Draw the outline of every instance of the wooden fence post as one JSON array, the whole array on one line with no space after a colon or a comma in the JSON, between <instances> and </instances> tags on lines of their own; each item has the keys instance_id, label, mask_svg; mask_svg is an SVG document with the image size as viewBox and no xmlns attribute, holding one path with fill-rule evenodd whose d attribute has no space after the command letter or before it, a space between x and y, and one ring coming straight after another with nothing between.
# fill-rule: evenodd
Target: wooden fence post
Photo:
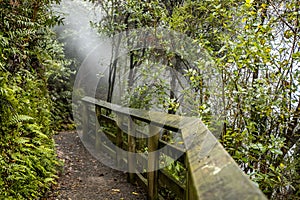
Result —
<instances>
[{"instance_id":1,"label":"wooden fence post","mask_svg":"<svg viewBox=\"0 0 300 200\"><path fill-rule=\"evenodd\" d=\"M95 132L96 132L95 135L95 148L97 152L101 151L101 133L99 133L100 128L101 116L101 107L96 106L96 113L95 128L96 129Z\"/></svg>"},{"instance_id":2,"label":"wooden fence post","mask_svg":"<svg viewBox=\"0 0 300 200\"><path fill-rule=\"evenodd\" d=\"M135 173L132 173L136 171L136 156L133 154L136 153L136 140L135 142L136 131L134 123L130 115L128 118L128 171L129 169L128 177L128 181L133 184L137 180L135 180L136 178Z\"/></svg>"},{"instance_id":3,"label":"wooden fence post","mask_svg":"<svg viewBox=\"0 0 300 200\"><path fill-rule=\"evenodd\" d=\"M158 146L159 138L159 132L158 127L151 125L150 124L149 132L152 136L148 138L148 199L151 200L157 200L158 198L158 178L159 158Z\"/></svg>"},{"instance_id":4,"label":"wooden fence post","mask_svg":"<svg viewBox=\"0 0 300 200\"><path fill-rule=\"evenodd\" d=\"M189 165L188 157L186 154L185 159L186 176L185 197L186 200L193 199L197 199L197 195L194 185L191 175L191 170L190 172Z\"/></svg>"},{"instance_id":5,"label":"wooden fence post","mask_svg":"<svg viewBox=\"0 0 300 200\"><path fill-rule=\"evenodd\" d=\"M85 142L86 141L88 140L89 124L89 118L88 105L85 103L83 103L82 111L83 115L81 116L83 116L82 123L82 138Z\"/></svg>"},{"instance_id":6,"label":"wooden fence post","mask_svg":"<svg viewBox=\"0 0 300 200\"><path fill-rule=\"evenodd\" d=\"M123 132L120 127L121 125L122 127L122 116L117 115L117 119L118 123L115 125L117 125L116 129L117 127L116 138L116 164L119 168L121 166L123 157L121 150L123 143Z\"/></svg>"}]
</instances>

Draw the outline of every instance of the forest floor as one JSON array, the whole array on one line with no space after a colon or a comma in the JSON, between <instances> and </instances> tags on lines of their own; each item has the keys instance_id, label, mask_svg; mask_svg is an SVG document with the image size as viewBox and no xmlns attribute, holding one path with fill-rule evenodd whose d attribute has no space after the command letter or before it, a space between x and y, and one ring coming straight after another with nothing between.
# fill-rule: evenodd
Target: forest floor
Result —
<instances>
[{"instance_id":1,"label":"forest floor","mask_svg":"<svg viewBox=\"0 0 300 200\"><path fill-rule=\"evenodd\" d=\"M146 199L146 195L143 189L127 183L127 177L124 173L110 168L104 165L93 157L90 154L85 148L76 132L63 132L54 136L57 146L56 148L59 159L63 161L64 165L59 175L58 184L54 186L51 191L46 194L43 200L108 200L112 199L125 200L139 200Z\"/></svg>"}]
</instances>

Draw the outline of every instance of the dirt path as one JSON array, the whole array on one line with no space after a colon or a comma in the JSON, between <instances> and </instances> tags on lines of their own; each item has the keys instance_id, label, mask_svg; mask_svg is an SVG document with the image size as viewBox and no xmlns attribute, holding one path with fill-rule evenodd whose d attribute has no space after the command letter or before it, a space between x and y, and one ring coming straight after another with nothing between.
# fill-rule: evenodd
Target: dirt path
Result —
<instances>
[{"instance_id":1,"label":"dirt path","mask_svg":"<svg viewBox=\"0 0 300 200\"><path fill-rule=\"evenodd\" d=\"M145 194L142 188L136 187L128 183L127 184L126 176L124 173L111 169L107 167L92 157L82 144L76 132L64 132L54 137L57 144L57 152L60 159L64 161L64 165L63 170L58 181L58 185L54 187L52 191L42 199L55 200L106 200L110 199L127 200L146 199Z\"/></svg>"}]
</instances>

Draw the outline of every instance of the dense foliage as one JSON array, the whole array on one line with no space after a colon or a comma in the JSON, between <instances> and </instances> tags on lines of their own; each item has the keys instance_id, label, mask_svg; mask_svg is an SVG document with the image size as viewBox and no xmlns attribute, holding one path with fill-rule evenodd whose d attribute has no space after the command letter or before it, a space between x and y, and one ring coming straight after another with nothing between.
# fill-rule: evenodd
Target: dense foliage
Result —
<instances>
[{"instance_id":1,"label":"dense foliage","mask_svg":"<svg viewBox=\"0 0 300 200\"><path fill-rule=\"evenodd\" d=\"M300 104L299 89L299 66L300 56L299 52L300 32L300 4L297 0L280 1L258 0L247 0L243 1L229 0L223 1L219 0L213 1L209 0L199 1L186 0L172 1L157 0L153 1L142 1L128 0L124 1L107 0L99 1L105 13L105 15L98 25L100 32L111 36L118 32L143 27L165 27L188 35L202 47L209 51L215 63L215 68L222 76L222 99L225 118L220 141L241 167L269 198L278 199L296 199L299 195L299 125ZM207 110L212 109L205 97L209 95L209 91L200 93L206 84L201 77L201 70L187 70L186 76L190 78L190 90L198 94L197 102ZM140 62L136 62L152 55L142 52L131 52L130 62L132 68L137 67ZM137 88L141 93L136 100L129 100L133 102L141 101L141 97L147 88ZM199 109L199 113L202 118L212 113ZM170 101L175 98L170 94L165 94ZM175 58L176 55L169 55L169 59ZM112 100L109 95L107 101ZM175 64L169 61L170 66ZM176 113L175 108L171 112Z\"/></svg>"},{"instance_id":2,"label":"dense foliage","mask_svg":"<svg viewBox=\"0 0 300 200\"><path fill-rule=\"evenodd\" d=\"M0 199L37 199L55 181L57 165L59 164L54 151L54 142L52 138L53 133L52 128L54 124L55 120L51 114L53 110L53 102L60 94L54 93L52 88L55 80L55 76L61 72L66 63L63 59L62 46L55 40L55 36L51 30L53 26L60 22L60 19L51 12L50 7L51 3L58 3L58 1L40 0L20 1L4 0L0 0L0 88L0 191Z\"/></svg>"}]
</instances>

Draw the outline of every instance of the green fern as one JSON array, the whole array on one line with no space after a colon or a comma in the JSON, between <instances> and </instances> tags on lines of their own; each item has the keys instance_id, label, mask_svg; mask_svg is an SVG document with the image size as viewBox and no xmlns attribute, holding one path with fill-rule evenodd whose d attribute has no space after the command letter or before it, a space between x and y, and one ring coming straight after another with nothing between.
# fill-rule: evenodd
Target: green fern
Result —
<instances>
[{"instance_id":1,"label":"green fern","mask_svg":"<svg viewBox=\"0 0 300 200\"><path fill-rule=\"evenodd\" d=\"M22 115L16 114L14 115L13 115L9 122L10 125L16 124L22 122L27 122L34 119L34 118L27 115Z\"/></svg>"},{"instance_id":2,"label":"green fern","mask_svg":"<svg viewBox=\"0 0 300 200\"><path fill-rule=\"evenodd\" d=\"M55 155L51 127L51 113L50 113L52 102L47 87L47 80L55 70L59 71L63 63L62 49L58 49L50 27L56 24L58 19L49 12L50 4L53 1L43 0L29 0L27 1L1 1L0 12L0 131L1 135L0 140L0 199L39 199L56 178L56 169L59 164ZM52 67L52 63L56 63L56 68ZM49 59L51 62L44 62Z\"/></svg>"}]
</instances>

